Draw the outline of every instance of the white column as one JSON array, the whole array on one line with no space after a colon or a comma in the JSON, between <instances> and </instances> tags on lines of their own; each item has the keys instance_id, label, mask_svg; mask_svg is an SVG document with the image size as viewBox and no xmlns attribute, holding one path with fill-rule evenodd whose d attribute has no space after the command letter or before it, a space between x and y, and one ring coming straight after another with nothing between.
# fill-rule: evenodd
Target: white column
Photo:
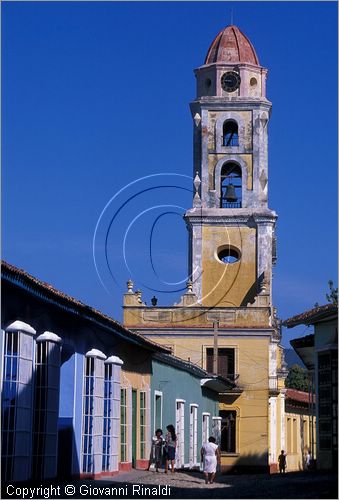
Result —
<instances>
[{"instance_id":1,"label":"white column","mask_svg":"<svg viewBox=\"0 0 339 500\"><path fill-rule=\"evenodd\" d=\"M95 371L94 394L94 414L93 437L94 474L99 474L102 470L102 459L103 447L102 438L103 432L104 396L104 359L106 356L103 358L97 357L95 361Z\"/></svg>"},{"instance_id":2,"label":"white column","mask_svg":"<svg viewBox=\"0 0 339 500\"><path fill-rule=\"evenodd\" d=\"M4 366L2 384L2 402L3 414L7 417L2 419L2 430L4 434L13 436L12 447L7 440L7 448L2 447L2 452L5 469L2 479L9 481L23 481L31 478L32 456L33 401L34 395L33 387L34 373L34 336L37 332L31 326L21 321L16 321L5 327Z\"/></svg>"},{"instance_id":3,"label":"white column","mask_svg":"<svg viewBox=\"0 0 339 500\"><path fill-rule=\"evenodd\" d=\"M208 441L209 435L209 425L210 413L203 412L202 415L202 445L203 445Z\"/></svg>"},{"instance_id":4,"label":"white column","mask_svg":"<svg viewBox=\"0 0 339 500\"><path fill-rule=\"evenodd\" d=\"M123 365L123 361L118 356L111 356L105 360L105 364L112 364L112 398L111 411L112 413L110 417L112 422L110 440L110 456L109 471L119 471L119 447L120 425L120 410L121 388L121 366Z\"/></svg>"},{"instance_id":5,"label":"white column","mask_svg":"<svg viewBox=\"0 0 339 500\"><path fill-rule=\"evenodd\" d=\"M277 452L276 454L277 448L277 397L272 395L269 399L270 422L270 448L269 452L270 460L270 464L277 463Z\"/></svg>"},{"instance_id":6,"label":"white column","mask_svg":"<svg viewBox=\"0 0 339 500\"><path fill-rule=\"evenodd\" d=\"M280 404L281 420L280 425L281 423L281 432L280 430L281 438L281 444L280 446L281 450L286 450L286 439L285 420L285 391L280 392Z\"/></svg>"},{"instance_id":7,"label":"white column","mask_svg":"<svg viewBox=\"0 0 339 500\"><path fill-rule=\"evenodd\" d=\"M201 269L202 261L202 224L192 224L191 229L192 233L191 236L192 240L191 243L192 247L191 252L192 258L191 256L192 262L190 271L192 274L191 278L193 282L193 292L196 294L198 302L201 302L202 296L202 267Z\"/></svg>"},{"instance_id":8,"label":"white column","mask_svg":"<svg viewBox=\"0 0 339 500\"><path fill-rule=\"evenodd\" d=\"M145 458L148 458L150 455L150 448L152 436L151 427L151 391L149 387L145 392L146 392L146 441Z\"/></svg>"},{"instance_id":9,"label":"white column","mask_svg":"<svg viewBox=\"0 0 339 500\"><path fill-rule=\"evenodd\" d=\"M190 438L189 445L189 461L190 469L197 465L197 420L198 404L190 404L190 429L189 434Z\"/></svg>"},{"instance_id":10,"label":"white column","mask_svg":"<svg viewBox=\"0 0 339 500\"><path fill-rule=\"evenodd\" d=\"M277 342L273 342L271 341L269 345L269 389L274 391L277 390L277 350L278 346Z\"/></svg>"},{"instance_id":11,"label":"white column","mask_svg":"<svg viewBox=\"0 0 339 500\"><path fill-rule=\"evenodd\" d=\"M107 357L102 352L96 349L93 349L85 354L87 358L93 358L94 365L94 369L93 373L94 377L93 404L93 426L91 431L92 447L92 471L82 471L84 472L89 472L95 474L102 472L102 464L103 444L102 437L103 433L104 395L104 361ZM84 392L84 398L86 398L85 390ZM84 451L84 442L82 445Z\"/></svg>"},{"instance_id":12,"label":"white column","mask_svg":"<svg viewBox=\"0 0 339 500\"><path fill-rule=\"evenodd\" d=\"M217 443L220 447L221 441L221 422L222 418L218 416L219 417L212 417L212 434L216 440L216 445Z\"/></svg>"},{"instance_id":13,"label":"white column","mask_svg":"<svg viewBox=\"0 0 339 500\"><path fill-rule=\"evenodd\" d=\"M126 388L127 402L127 458L126 462L132 462L132 387L130 386Z\"/></svg>"},{"instance_id":14,"label":"white column","mask_svg":"<svg viewBox=\"0 0 339 500\"><path fill-rule=\"evenodd\" d=\"M45 379L39 378L40 384L38 386L38 379L35 386L35 393L44 394L45 405L35 408L35 415L36 421L34 425L35 429L35 434L33 439L39 440L43 434L44 444L36 448L37 455L33 457L33 465L39 463L39 455L43 454L41 461L41 470L34 470L35 477L43 479L52 478L57 476L57 455L58 433L59 402L60 390L60 373L61 351L62 338L51 332L46 331L36 339L37 346L35 370L37 375L41 369L45 374ZM42 368L45 364L45 370ZM49 430L46 433L45 429Z\"/></svg>"},{"instance_id":15,"label":"white column","mask_svg":"<svg viewBox=\"0 0 339 500\"><path fill-rule=\"evenodd\" d=\"M184 410L185 400L177 399L176 402L176 427L177 441L176 458L176 462L175 464L176 468L180 468L184 466L185 462L184 460L185 456L185 449L184 426Z\"/></svg>"}]
</instances>

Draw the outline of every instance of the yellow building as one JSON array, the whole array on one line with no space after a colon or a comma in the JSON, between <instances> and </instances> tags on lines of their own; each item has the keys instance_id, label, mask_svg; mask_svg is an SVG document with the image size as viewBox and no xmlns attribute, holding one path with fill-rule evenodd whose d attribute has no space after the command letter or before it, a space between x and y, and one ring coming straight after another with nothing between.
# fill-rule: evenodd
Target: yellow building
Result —
<instances>
[{"instance_id":1,"label":"yellow building","mask_svg":"<svg viewBox=\"0 0 339 500\"><path fill-rule=\"evenodd\" d=\"M285 451L287 455L287 471L294 471L307 469L307 457L308 451L315 460L316 441L315 443L316 431L316 424L315 415L312 414L312 404L309 393L293 389L287 389L285 399L285 418L286 440L286 446Z\"/></svg>"},{"instance_id":2,"label":"yellow building","mask_svg":"<svg viewBox=\"0 0 339 500\"><path fill-rule=\"evenodd\" d=\"M186 212L185 219L190 236L189 277L186 292L179 303L171 307L147 307L142 301L140 292L133 292L133 285L130 281L124 299L124 324L129 328L172 348L174 354L201 366L211 373L217 373L236 382L236 388L220 395L222 469L276 470L278 454L285 446L285 398L284 381L286 374L283 360L280 327L272 301L272 266L275 261L275 233L276 213L268 208L268 126L271 104L266 97L266 84L267 70L261 66L252 44L236 26L229 26L220 32L210 46L204 64L195 70L197 82L197 95L191 106L194 134L194 163L193 167L195 192L192 208Z\"/></svg>"}]
</instances>

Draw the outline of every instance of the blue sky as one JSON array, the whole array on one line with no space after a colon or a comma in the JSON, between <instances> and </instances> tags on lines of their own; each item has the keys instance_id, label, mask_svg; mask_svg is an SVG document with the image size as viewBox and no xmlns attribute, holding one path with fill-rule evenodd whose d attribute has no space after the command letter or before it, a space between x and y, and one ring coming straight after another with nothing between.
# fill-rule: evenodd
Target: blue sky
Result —
<instances>
[{"instance_id":1,"label":"blue sky","mask_svg":"<svg viewBox=\"0 0 339 500\"><path fill-rule=\"evenodd\" d=\"M179 298L187 267L187 235L182 213L191 206L192 144L192 120L188 106L195 96L194 69L202 64L208 48L215 35L230 22L230 9L233 9L234 22L252 41L262 65L269 69L268 96L274 105L269 128L269 206L278 213L278 261L274 274L274 299L280 317L284 319L313 306L315 302L324 303L328 280L337 278L337 6L334 2L164 2L135 3L123 2L8 2L2 4L2 255L4 259L73 296L119 319L126 280L131 276L148 304L155 292L161 305L171 304ZM284 333L284 343L308 331L302 327ZM95 249L93 260L93 236L97 226ZM105 240L109 270L105 263Z\"/></svg>"}]
</instances>

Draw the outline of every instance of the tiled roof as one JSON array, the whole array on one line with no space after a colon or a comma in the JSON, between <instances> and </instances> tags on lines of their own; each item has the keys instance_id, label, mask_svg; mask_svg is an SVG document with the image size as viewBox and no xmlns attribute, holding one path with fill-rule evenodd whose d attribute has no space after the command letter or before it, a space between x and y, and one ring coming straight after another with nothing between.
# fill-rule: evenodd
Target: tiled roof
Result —
<instances>
[{"instance_id":1,"label":"tiled roof","mask_svg":"<svg viewBox=\"0 0 339 500\"><path fill-rule=\"evenodd\" d=\"M294 389L287 389L286 392L286 400L290 400L295 402L307 404L309 403L309 396L308 392L301 391ZM315 394L313 394L313 402L315 402Z\"/></svg>"},{"instance_id":2,"label":"tiled roof","mask_svg":"<svg viewBox=\"0 0 339 500\"><path fill-rule=\"evenodd\" d=\"M160 353L162 354L155 354L153 358L163 363L169 364L190 372L195 375L201 378L214 378L223 382L228 385L230 389L236 387L236 384L231 380L222 376L214 375L208 372L199 366L189 361L184 360L175 356L172 354L166 354Z\"/></svg>"},{"instance_id":3,"label":"tiled roof","mask_svg":"<svg viewBox=\"0 0 339 500\"><path fill-rule=\"evenodd\" d=\"M259 65L258 57L253 46L250 41L240 30L237 26L231 25L233 26L228 26L221 30L215 38L210 46L205 60L205 64L218 63L248 63L256 65Z\"/></svg>"},{"instance_id":4,"label":"tiled roof","mask_svg":"<svg viewBox=\"0 0 339 500\"><path fill-rule=\"evenodd\" d=\"M331 303L325 305L316 307L300 314L287 319L281 323L286 327L291 328L297 325L302 324L309 325L317 323L319 321L326 319L334 318L338 316L338 305Z\"/></svg>"},{"instance_id":5,"label":"tiled roof","mask_svg":"<svg viewBox=\"0 0 339 500\"><path fill-rule=\"evenodd\" d=\"M103 328L109 328L114 330L127 341L129 340L153 351L169 353L170 350L139 334L131 331L126 328L120 323L109 316L99 311L58 290L48 283L41 281L27 273L27 272L12 265L2 260L1 271L2 280L8 281L37 295L43 300L47 300L55 303L62 308L74 313L75 312L85 318L98 321Z\"/></svg>"}]
</instances>

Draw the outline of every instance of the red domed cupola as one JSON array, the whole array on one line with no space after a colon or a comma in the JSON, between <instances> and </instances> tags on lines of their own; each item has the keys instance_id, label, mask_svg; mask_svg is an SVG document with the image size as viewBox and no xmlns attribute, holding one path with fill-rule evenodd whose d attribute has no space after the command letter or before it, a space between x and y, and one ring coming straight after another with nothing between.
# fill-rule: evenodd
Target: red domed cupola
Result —
<instances>
[{"instance_id":1,"label":"red domed cupola","mask_svg":"<svg viewBox=\"0 0 339 500\"><path fill-rule=\"evenodd\" d=\"M208 51L204 65L215 63L247 63L257 65L259 65L259 61L253 46L249 40L240 30L237 26L231 25L223 29L216 37L213 41Z\"/></svg>"}]
</instances>

